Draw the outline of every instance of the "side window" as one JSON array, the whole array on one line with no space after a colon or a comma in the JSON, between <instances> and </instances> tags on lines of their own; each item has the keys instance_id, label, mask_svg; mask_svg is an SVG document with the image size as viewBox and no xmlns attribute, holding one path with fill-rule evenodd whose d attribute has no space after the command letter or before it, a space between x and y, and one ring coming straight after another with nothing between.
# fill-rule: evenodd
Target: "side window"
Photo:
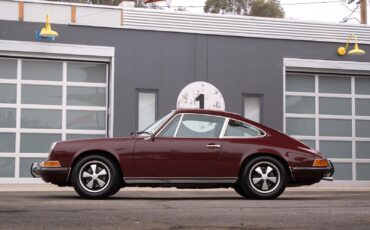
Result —
<instances>
[{"instance_id":1,"label":"side window","mask_svg":"<svg viewBox=\"0 0 370 230\"><path fill-rule=\"evenodd\" d=\"M251 126L245 123L238 121L233 120L229 120L229 122L224 136L227 137L248 137L259 136L263 135L262 131L258 130L258 129Z\"/></svg>"},{"instance_id":2,"label":"side window","mask_svg":"<svg viewBox=\"0 0 370 230\"><path fill-rule=\"evenodd\" d=\"M174 137L176 129L177 129L178 123L181 117L181 115L177 115L174 119L171 120L169 124L165 126L165 128L157 135L160 137Z\"/></svg>"},{"instance_id":3,"label":"side window","mask_svg":"<svg viewBox=\"0 0 370 230\"><path fill-rule=\"evenodd\" d=\"M199 138L218 138L221 132L224 122L225 118L210 116L191 114L184 114L183 118L180 123L180 125L176 134L176 137Z\"/></svg>"}]
</instances>

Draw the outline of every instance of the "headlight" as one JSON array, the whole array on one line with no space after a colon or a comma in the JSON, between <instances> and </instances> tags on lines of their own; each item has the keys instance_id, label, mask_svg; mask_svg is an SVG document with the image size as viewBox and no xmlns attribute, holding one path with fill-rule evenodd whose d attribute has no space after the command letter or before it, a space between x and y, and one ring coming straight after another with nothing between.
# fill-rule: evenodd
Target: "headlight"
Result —
<instances>
[{"instance_id":1,"label":"headlight","mask_svg":"<svg viewBox=\"0 0 370 230\"><path fill-rule=\"evenodd\" d=\"M58 142L53 142L50 147L49 153L51 153L57 143Z\"/></svg>"}]
</instances>

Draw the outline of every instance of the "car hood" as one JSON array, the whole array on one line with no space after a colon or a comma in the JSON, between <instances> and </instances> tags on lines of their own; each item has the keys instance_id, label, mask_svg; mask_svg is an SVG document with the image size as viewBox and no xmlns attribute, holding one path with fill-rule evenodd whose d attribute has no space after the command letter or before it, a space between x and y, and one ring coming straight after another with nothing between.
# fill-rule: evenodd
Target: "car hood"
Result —
<instances>
[{"instance_id":1,"label":"car hood","mask_svg":"<svg viewBox=\"0 0 370 230\"><path fill-rule=\"evenodd\" d=\"M67 152L76 153L94 150L99 151L107 151L113 153L120 152L131 151L136 139L132 137L118 137L114 138L105 138L93 139L73 140L69 140L57 142L52 150L54 152Z\"/></svg>"}]
</instances>

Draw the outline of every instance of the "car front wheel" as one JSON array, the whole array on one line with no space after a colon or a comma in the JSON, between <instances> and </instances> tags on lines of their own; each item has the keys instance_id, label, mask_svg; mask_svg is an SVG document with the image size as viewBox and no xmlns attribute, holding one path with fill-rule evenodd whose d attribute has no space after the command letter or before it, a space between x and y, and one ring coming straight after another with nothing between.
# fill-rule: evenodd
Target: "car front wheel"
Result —
<instances>
[{"instance_id":1,"label":"car front wheel","mask_svg":"<svg viewBox=\"0 0 370 230\"><path fill-rule=\"evenodd\" d=\"M277 197L283 193L286 187L287 181L287 174L284 165L278 160L272 157L266 156L260 156L262 157L257 157L248 162L244 169L242 173L241 184L241 188L249 197L257 199L273 199Z\"/></svg>"},{"instance_id":2,"label":"car front wheel","mask_svg":"<svg viewBox=\"0 0 370 230\"><path fill-rule=\"evenodd\" d=\"M120 183L120 179L119 175L118 170L113 162L109 159L105 157L98 155L90 155L79 160L75 165L72 170L71 177L71 182L76 192L81 196L85 198L99 199L107 197L115 193L119 189Z\"/></svg>"}]
</instances>

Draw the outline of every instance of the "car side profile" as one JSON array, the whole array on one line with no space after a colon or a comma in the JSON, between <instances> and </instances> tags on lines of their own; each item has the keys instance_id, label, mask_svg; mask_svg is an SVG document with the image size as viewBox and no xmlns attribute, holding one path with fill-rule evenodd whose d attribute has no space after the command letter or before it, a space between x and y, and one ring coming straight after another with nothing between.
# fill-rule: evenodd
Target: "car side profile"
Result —
<instances>
[{"instance_id":1,"label":"car side profile","mask_svg":"<svg viewBox=\"0 0 370 230\"><path fill-rule=\"evenodd\" d=\"M249 120L237 114L221 111L198 109L182 109L173 111L144 130L134 133L130 137L64 141L57 142L52 145L48 159L40 164L32 163L31 172L33 176L40 177L46 182L50 182L59 186L73 186L76 192L84 198L101 198L108 197L118 192L120 188L133 186L152 187L207 188L234 188L237 193L246 198L263 199L272 199L281 195L287 186L311 185L322 180L332 180L334 169L333 164L317 151L298 141L280 132Z\"/></svg>"}]
</instances>

